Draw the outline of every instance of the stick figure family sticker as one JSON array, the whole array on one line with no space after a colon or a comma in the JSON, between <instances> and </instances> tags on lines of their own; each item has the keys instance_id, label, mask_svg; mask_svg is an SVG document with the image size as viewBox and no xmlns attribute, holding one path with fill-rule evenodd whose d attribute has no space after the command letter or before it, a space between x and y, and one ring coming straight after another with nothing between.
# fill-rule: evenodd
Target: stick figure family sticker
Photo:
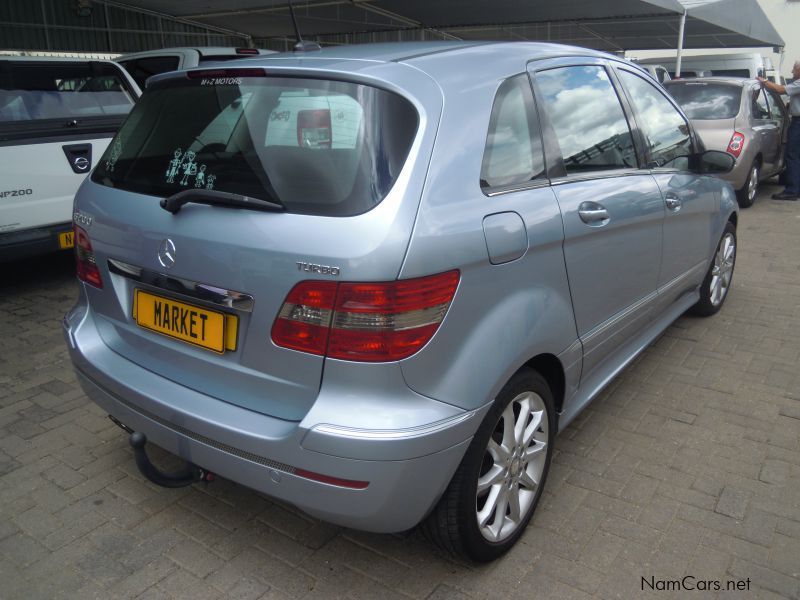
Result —
<instances>
[{"instance_id":1,"label":"stick figure family sticker","mask_svg":"<svg viewBox=\"0 0 800 600\"><path fill-rule=\"evenodd\" d=\"M111 172L114 171L115 166L121 154L122 150L122 142L118 139L114 141L111 152L109 158L105 161L106 169Z\"/></svg>"},{"instance_id":2,"label":"stick figure family sticker","mask_svg":"<svg viewBox=\"0 0 800 600\"><path fill-rule=\"evenodd\" d=\"M194 187L197 188L213 189L216 178L214 174L207 174L207 166L204 164L198 165L196 162L196 152L188 150L184 153L181 148L176 148L173 153L173 157L169 162L167 169L165 173L167 183L175 183L175 179L180 177L179 184L183 186L189 186L191 177L194 177Z\"/></svg>"}]
</instances>

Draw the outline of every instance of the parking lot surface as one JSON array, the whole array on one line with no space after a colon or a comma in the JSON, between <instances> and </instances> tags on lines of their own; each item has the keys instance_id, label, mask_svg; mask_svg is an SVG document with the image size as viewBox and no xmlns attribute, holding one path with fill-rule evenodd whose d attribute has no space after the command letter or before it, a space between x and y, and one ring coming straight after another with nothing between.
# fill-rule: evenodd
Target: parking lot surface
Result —
<instances>
[{"instance_id":1,"label":"parking lot surface","mask_svg":"<svg viewBox=\"0 0 800 600\"><path fill-rule=\"evenodd\" d=\"M738 260L732 290L722 312L708 320L683 316L610 385L559 438L547 486L536 516L519 544L501 560L482 566L458 562L430 545L417 530L399 536L367 534L325 524L241 486L222 480L173 491L155 487L138 475L125 434L84 396L73 374L62 337L60 319L74 301L77 286L70 256L51 256L0 267L0 598L435 598L624 598L684 595L694 587L696 597L800 598L800 202L769 201L777 186L766 186L755 206L740 213ZM739 591L725 591L729 580Z\"/></svg>"}]
</instances>

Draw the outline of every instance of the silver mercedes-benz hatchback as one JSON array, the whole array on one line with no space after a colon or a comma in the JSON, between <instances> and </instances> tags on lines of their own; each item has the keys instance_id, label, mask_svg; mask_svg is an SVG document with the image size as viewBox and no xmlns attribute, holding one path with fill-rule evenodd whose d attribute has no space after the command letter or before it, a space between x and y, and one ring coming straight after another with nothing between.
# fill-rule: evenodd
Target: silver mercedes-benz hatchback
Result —
<instances>
[{"instance_id":1,"label":"silver mercedes-benz hatchback","mask_svg":"<svg viewBox=\"0 0 800 600\"><path fill-rule=\"evenodd\" d=\"M606 54L544 43L445 43L363 45L261 58L155 76L75 201L74 219L80 298L63 322L71 357L86 393L129 433L139 470L161 486L186 485L215 473L298 506L314 516L353 528L382 532L404 531L423 521L430 537L450 550L484 562L502 554L520 537L542 495L557 431L564 428L611 379L687 308L707 316L719 310L730 288L736 254L737 203L732 188L713 175L734 166L730 154L701 151L691 126L678 107L642 69ZM187 468L167 474L148 460L147 440L185 459Z\"/></svg>"}]
</instances>

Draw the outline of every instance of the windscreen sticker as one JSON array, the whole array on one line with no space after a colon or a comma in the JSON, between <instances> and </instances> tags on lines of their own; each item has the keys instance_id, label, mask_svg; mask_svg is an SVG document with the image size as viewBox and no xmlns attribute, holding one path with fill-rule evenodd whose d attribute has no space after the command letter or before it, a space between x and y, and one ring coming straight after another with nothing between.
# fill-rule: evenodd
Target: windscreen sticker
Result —
<instances>
[{"instance_id":1,"label":"windscreen sticker","mask_svg":"<svg viewBox=\"0 0 800 600\"><path fill-rule=\"evenodd\" d=\"M204 187L205 183L205 173L207 166L204 164L200 166L195 178L195 183L194 188L200 188Z\"/></svg>"},{"instance_id":2,"label":"windscreen sticker","mask_svg":"<svg viewBox=\"0 0 800 600\"><path fill-rule=\"evenodd\" d=\"M197 164L195 163L196 153L188 149L184 156L184 159L182 167L183 172L183 176L180 182L181 185L187 186L189 182L189 178L197 173Z\"/></svg>"},{"instance_id":3,"label":"windscreen sticker","mask_svg":"<svg viewBox=\"0 0 800 600\"><path fill-rule=\"evenodd\" d=\"M179 170L180 165L182 160L182 148L178 148L174 151L173 155L174 159L170 160L169 165L166 172L166 183L174 183L174 179Z\"/></svg>"},{"instance_id":4,"label":"windscreen sticker","mask_svg":"<svg viewBox=\"0 0 800 600\"><path fill-rule=\"evenodd\" d=\"M115 140L112 146L111 153L109 157L105 162L106 169L110 172L113 172L116 164L121 154L122 150L122 144L120 140Z\"/></svg>"},{"instance_id":5,"label":"windscreen sticker","mask_svg":"<svg viewBox=\"0 0 800 600\"><path fill-rule=\"evenodd\" d=\"M194 177L194 187L197 188L213 189L216 176L207 172L207 164L202 164L198 165L196 161L196 152L189 150L185 152L179 147L173 151L173 157L169 162L165 173L166 183L175 183L175 178L179 177L179 184L183 186L189 186L191 182L192 177Z\"/></svg>"}]
</instances>

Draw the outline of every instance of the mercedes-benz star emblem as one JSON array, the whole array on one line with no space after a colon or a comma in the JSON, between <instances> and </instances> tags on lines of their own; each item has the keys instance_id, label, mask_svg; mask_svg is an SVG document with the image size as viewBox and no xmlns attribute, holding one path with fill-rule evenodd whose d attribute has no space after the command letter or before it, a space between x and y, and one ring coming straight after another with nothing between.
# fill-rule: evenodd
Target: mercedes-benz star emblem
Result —
<instances>
[{"instance_id":1,"label":"mercedes-benz star emblem","mask_svg":"<svg viewBox=\"0 0 800 600\"><path fill-rule=\"evenodd\" d=\"M86 171L90 167L90 163L88 158L81 156L74 159L73 164L76 170L82 171Z\"/></svg>"},{"instance_id":2,"label":"mercedes-benz star emblem","mask_svg":"<svg viewBox=\"0 0 800 600\"><path fill-rule=\"evenodd\" d=\"M158 254L158 261L164 268L169 269L173 267L175 263L176 251L175 245L171 239L167 238L162 241L159 247Z\"/></svg>"}]
</instances>

